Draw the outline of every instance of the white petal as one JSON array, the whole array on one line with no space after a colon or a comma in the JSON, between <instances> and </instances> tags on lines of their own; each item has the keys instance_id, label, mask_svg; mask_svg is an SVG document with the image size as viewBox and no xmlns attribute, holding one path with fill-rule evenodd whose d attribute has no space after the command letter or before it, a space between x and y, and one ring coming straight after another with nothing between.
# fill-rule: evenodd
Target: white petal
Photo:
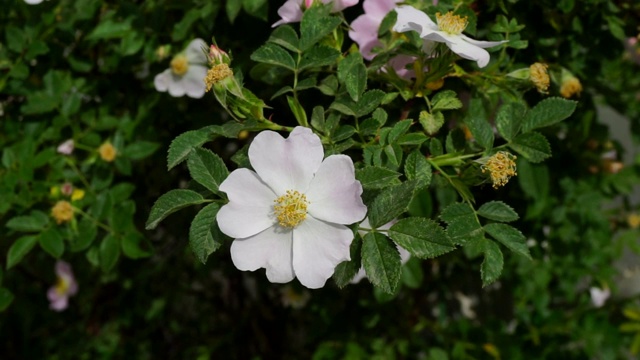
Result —
<instances>
[{"instance_id":1,"label":"white petal","mask_svg":"<svg viewBox=\"0 0 640 360\"><path fill-rule=\"evenodd\" d=\"M245 238L256 234L266 229L274 224L275 220L273 216L273 202L277 197L270 188L260 180L256 173L247 169L237 169L230 174L221 184L219 189L227 194L230 202L222 207L216 216L219 228L222 232L231 237L238 238Z\"/></svg>"},{"instance_id":2,"label":"white petal","mask_svg":"<svg viewBox=\"0 0 640 360\"><path fill-rule=\"evenodd\" d=\"M309 214L318 219L334 223L343 224L350 224L362 220L366 214L367 209L362 200L361 195L363 190L360 182L355 179L355 175L353 163L350 157L343 155L332 155L322 162L306 193L307 199L310 203L308 209Z\"/></svg>"},{"instance_id":3,"label":"white petal","mask_svg":"<svg viewBox=\"0 0 640 360\"><path fill-rule=\"evenodd\" d=\"M208 52L209 47L205 41L201 39L197 38L197 39L192 40L188 46L185 50L185 54L189 63L192 64L207 64L207 57L206 52Z\"/></svg>"},{"instance_id":4,"label":"white petal","mask_svg":"<svg viewBox=\"0 0 640 360\"><path fill-rule=\"evenodd\" d=\"M171 80L171 69L167 69L161 73L157 74L154 79L154 85L157 91L161 92L165 92L167 91L169 87L169 83Z\"/></svg>"},{"instance_id":5,"label":"white petal","mask_svg":"<svg viewBox=\"0 0 640 360\"><path fill-rule=\"evenodd\" d=\"M363 279L367 277L365 272L364 268L360 268L358 272L350 282L352 284L356 284L360 282Z\"/></svg>"},{"instance_id":6,"label":"white petal","mask_svg":"<svg viewBox=\"0 0 640 360\"><path fill-rule=\"evenodd\" d=\"M422 34L425 30L437 30L438 28L436 24L429 18L427 14L409 5L403 5L394 9L397 13L397 21L392 30L398 32L415 31Z\"/></svg>"},{"instance_id":7,"label":"white petal","mask_svg":"<svg viewBox=\"0 0 640 360\"><path fill-rule=\"evenodd\" d=\"M192 98L201 98L205 95L206 87L204 80L207 74L208 68L204 66L200 65L191 64L187 72L182 79L183 87L185 90L187 95Z\"/></svg>"},{"instance_id":8,"label":"white petal","mask_svg":"<svg viewBox=\"0 0 640 360\"><path fill-rule=\"evenodd\" d=\"M302 285L313 289L323 287L327 279L332 276L337 265L344 261L350 260L350 245L353 239L353 232L345 226L327 223L307 216L307 219L298 225L293 231L293 266L296 276Z\"/></svg>"},{"instance_id":9,"label":"white petal","mask_svg":"<svg viewBox=\"0 0 640 360\"><path fill-rule=\"evenodd\" d=\"M248 271L254 271L260 268L265 268L267 277L270 282L277 283L285 283L290 281L295 277L292 265L292 231L283 231L277 226L273 226L258 234L248 238L234 240L230 250L233 263L239 270Z\"/></svg>"},{"instance_id":10,"label":"white petal","mask_svg":"<svg viewBox=\"0 0 640 360\"><path fill-rule=\"evenodd\" d=\"M477 62L477 65L481 68L485 67L488 63L490 59L489 53L484 49L469 43L461 39L459 42L452 43L448 43L447 46L454 52L462 57L466 59L472 60Z\"/></svg>"},{"instance_id":11,"label":"white petal","mask_svg":"<svg viewBox=\"0 0 640 360\"><path fill-rule=\"evenodd\" d=\"M400 254L401 262L401 264L406 264L410 258L411 256L410 252L402 247L396 244L396 246Z\"/></svg>"},{"instance_id":12,"label":"white petal","mask_svg":"<svg viewBox=\"0 0 640 360\"><path fill-rule=\"evenodd\" d=\"M279 8L277 12L281 19L272 25L272 27L276 27L283 24L295 22L299 22L302 18L302 10L301 8L302 0L288 0Z\"/></svg>"},{"instance_id":13,"label":"white petal","mask_svg":"<svg viewBox=\"0 0 640 360\"><path fill-rule=\"evenodd\" d=\"M479 47L484 48L488 48L503 44L504 43L508 42L508 40L498 41L481 41L473 39L463 34L459 36L465 41Z\"/></svg>"},{"instance_id":14,"label":"white petal","mask_svg":"<svg viewBox=\"0 0 640 360\"><path fill-rule=\"evenodd\" d=\"M257 135L249 147L248 155L252 166L263 181L273 189L276 194L281 195L288 190L296 190L304 193L308 188L310 182L322 161L324 154L320 138L309 129L304 127L296 127L286 140L276 132L270 131L264 131Z\"/></svg>"}]
</instances>

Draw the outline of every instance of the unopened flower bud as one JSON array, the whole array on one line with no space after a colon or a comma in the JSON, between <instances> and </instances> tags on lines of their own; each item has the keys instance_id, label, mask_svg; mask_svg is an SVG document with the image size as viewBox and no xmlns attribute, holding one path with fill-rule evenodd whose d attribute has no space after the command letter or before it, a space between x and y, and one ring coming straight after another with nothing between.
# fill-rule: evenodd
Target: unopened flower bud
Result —
<instances>
[{"instance_id":1,"label":"unopened flower bud","mask_svg":"<svg viewBox=\"0 0 640 360\"><path fill-rule=\"evenodd\" d=\"M223 63L228 64L230 63L230 59L229 55L214 44L210 45L209 53L208 55L210 64L214 65L215 64L221 64Z\"/></svg>"},{"instance_id":2,"label":"unopened flower bud","mask_svg":"<svg viewBox=\"0 0 640 360\"><path fill-rule=\"evenodd\" d=\"M69 195L70 197L73 191L73 186L71 183L67 182L60 187L60 188L63 195L68 197Z\"/></svg>"}]
</instances>

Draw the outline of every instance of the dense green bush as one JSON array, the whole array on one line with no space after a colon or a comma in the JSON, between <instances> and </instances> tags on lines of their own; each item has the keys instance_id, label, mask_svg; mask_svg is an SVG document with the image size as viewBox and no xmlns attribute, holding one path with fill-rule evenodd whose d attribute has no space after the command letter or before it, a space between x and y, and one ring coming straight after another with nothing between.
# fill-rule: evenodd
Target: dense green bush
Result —
<instances>
[{"instance_id":1,"label":"dense green bush","mask_svg":"<svg viewBox=\"0 0 640 360\"><path fill-rule=\"evenodd\" d=\"M639 47L640 5L631 0L482 0L406 1L432 16L452 10L470 20L465 33L476 40L509 41L492 49L488 66L460 58L441 44L434 59L424 55L418 32L394 32L395 12L386 16L379 33L383 49L370 62L348 35L348 25L362 13L362 3L335 13L318 3L306 10L302 22L271 28L282 2L261 0L155 1L48 0L36 5L5 0L0 20L0 222L1 226L0 323L2 358L315 358L422 358L426 359L631 358L640 352L640 305L628 284L638 270L625 259L639 251L639 209L630 196L640 171L638 160L621 162L628 149L612 138L597 109L609 106L628 118L634 142L638 142L640 109ZM295 125L311 127L321 138L326 155L344 153L353 159L374 230L353 239L350 262L343 262L322 289L308 290L297 281L274 285L263 273L238 271L229 256L232 240L218 230L214 214L228 201L218 187L232 169L251 166L246 151L253 138L266 128L290 132ZM157 91L156 75L178 64L172 61L198 37L211 44L213 36L219 48L231 53L233 74L200 99ZM497 150L517 154L517 175L506 185L488 177ZM407 81L385 66L397 53L417 57L417 79ZM47 300L47 292L75 292L68 271L60 260L70 264L79 288L66 304ZM532 63L545 64L551 78L548 90L530 77ZM348 284L363 263L372 283ZM413 255L404 266L387 234ZM602 306L589 288L614 294ZM379 226L395 218L403 219L388 232Z\"/></svg>"}]
</instances>

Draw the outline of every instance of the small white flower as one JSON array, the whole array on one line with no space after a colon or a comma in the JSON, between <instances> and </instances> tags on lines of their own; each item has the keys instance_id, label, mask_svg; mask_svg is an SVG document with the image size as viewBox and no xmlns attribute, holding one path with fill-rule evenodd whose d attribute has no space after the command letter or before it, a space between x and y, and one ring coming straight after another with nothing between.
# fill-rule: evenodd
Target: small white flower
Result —
<instances>
[{"instance_id":1,"label":"small white flower","mask_svg":"<svg viewBox=\"0 0 640 360\"><path fill-rule=\"evenodd\" d=\"M254 171L242 168L232 172L220 186L220 190L226 192L230 202L220 209L217 215L218 225L222 232L235 239L231 246L232 261L237 268L244 271L253 271L265 267L267 279L275 283L286 283L296 277L307 288L321 288L333 273L337 264L350 259L350 245L353 239L353 233L346 225L363 220L367 210L361 199L362 186L355 178L354 166L350 157L343 155L332 155L323 160L324 153L320 138L306 127L296 127L286 140L274 131L264 131L257 135L249 147L248 156Z\"/></svg>"},{"instance_id":2,"label":"small white flower","mask_svg":"<svg viewBox=\"0 0 640 360\"><path fill-rule=\"evenodd\" d=\"M396 244L396 246L400 254L401 260L401 264L405 264L410 259L411 255L407 250ZM359 283L363 279L367 277L364 268L361 267L358 272L350 282L352 284ZM388 230L393 225L397 222L397 220L393 220L377 228L379 230ZM371 226L368 217L360 223L359 227L368 229L372 227ZM367 231L362 230L358 230L358 233L362 236L366 235Z\"/></svg>"},{"instance_id":3,"label":"small white flower","mask_svg":"<svg viewBox=\"0 0 640 360\"><path fill-rule=\"evenodd\" d=\"M73 139L69 139L61 143L57 148L57 152L64 155L70 155L73 153L75 145Z\"/></svg>"},{"instance_id":4,"label":"small white flower","mask_svg":"<svg viewBox=\"0 0 640 360\"><path fill-rule=\"evenodd\" d=\"M170 68L155 76L154 83L156 90L163 92L168 91L171 96L178 97L186 95L193 98L200 98L204 96L205 92L205 84L204 79L207 74L207 56L203 49L208 49L208 45L201 39L194 39L184 51L177 55L172 59Z\"/></svg>"},{"instance_id":5,"label":"small white flower","mask_svg":"<svg viewBox=\"0 0 640 360\"><path fill-rule=\"evenodd\" d=\"M595 287L591 287L590 290L591 300L594 307L599 308L603 306L609 297L610 297L611 293L609 288L602 289Z\"/></svg>"},{"instance_id":6,"label":"small white flower","mask_svg":"<svg viewBox=\"0 0 640 360\"><path fill-rule=\"evenodd\" d=\"M396 8L397 16L397 21L392 30L398 32L415 31L419 33L421 38L425 39L425 49L433 48L433 42L439 42L444 43L455 53L466 59L476 61L478 66L482 68L488 64L490 57L489 53L484 49L502 44L508 41L499 41L495 42L474 40L462 34L467 25L467 20L450 12L443 15L437 14L437 24L425 13L411 6L405 5Z\"/></svg>"}]
</instances>

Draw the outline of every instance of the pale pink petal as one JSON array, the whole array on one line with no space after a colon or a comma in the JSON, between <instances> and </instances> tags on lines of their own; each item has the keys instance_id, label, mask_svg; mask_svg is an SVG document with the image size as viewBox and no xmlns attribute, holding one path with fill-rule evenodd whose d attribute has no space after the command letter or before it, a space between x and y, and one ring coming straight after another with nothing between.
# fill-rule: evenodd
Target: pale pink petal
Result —
<instances>
[{"instance_id":1,"label":"pale pink petal","mask_svg":"<svg viewBox=\"0 0 640 360\"><path fill-rule=\"evenodd\" d=\"M430 30L434 31L438 30L437 25L429 18L427 14L409 5L405 5L394 8L397 13L397 21L393 28L394 31L398 32L415 31L421 34Z\"/></svg>"},{"instance_id":2,"label":"pale pink petal","mask_svg":"<svg viewBox=\"0 0 640 360\"><path fill-rule=\"evenodd\" d=\"M299 22L302 18L303 13L301 8L302 0L287 0L278 10L278 15L282 18L271 26L276 27L280 25L288 23Z\"/></svg>"},{"instance_id":3,"label":"pale pink petal","mask_svg":"<svg viewBox=\"0 0 640 360\"><path fill-rule=\"evenodd\" d=\"M156 75L154 79L154 85L157 91L161 92L165 92L168 90L170 81L171 81L171 76L172 74L171 69L167 69L161 73Z\"/></svg>"},{"instance_id":4,"label":"pale pink petal","mask_svg":"<svg viewBox=\"0 0 640 360\"><path fill-rule=\"evenodd\" d=\"M73 153L75 145L73 139L69 139L60 144L57 148L57 152L61 154L67 155L71 155Z\"/></svg>"},{"instance_id":5,"label":"pale pink petal","mask_svg":"<svg viewBox=\"0 0 640 360\"><path fill-rule=\"evenodd\" d=\"M488 48L500 45L508 42L508 40L498 41L481 41L473 39L465 35L461 34L460 37L465 41L473 45L483 48Z\"/></svg>"},{"instance_id":6,"label":"pale pink petal","mask_svg":"<svg viewBox=\"0 0 640 360\"><path fill-rule=\"evenodd\" d=\"M61 297L50 303L50 308L55 311L59 312L65 310L68 306L68 297L64 296L66 297Z\"/></svg>"},{"instance_id":7,"label":"pale pink petal","mask_svg":"<svg viewBox=\"0 0 640 360\"><path fill-rule=\"evenodd\" d=\"M282 195L288 190L294 190L305 193L314 174L322 162L324 153L320 138L308 128L298 126L294 129L286 140L276 132L270 131L264 131L257 135L251 144L248 153L251 164L261 179L278 195Z\"/></svg>"},{"instance_id":8,"label":"pale pink petal","mask_svg":"<svg viewBox=\"0 0 640 360\"><path fill-rule=\"evenodd\" d=\"M357 4L359 0L323 0L323 3L328 3L332 1L333 1L332 13L333 12L339 12L345 9L346 8L353 6Z\"/></svg>"},{"instance_id":9,"label":"pale pink petal","mask_svg":"<svg viewBox=\"0 0 640 360\"><path fill-rule=\"evenodd\" d=\"M352 279L350 282L352 284L356 284L360 282L363 279L367 277L364 268L361 267L354 277Z\"/></svg>"},{"instance_id":10,"label":"pale pink petal","mask_svg":"<svg viewBox=\"0 0 640 360\"><path fill-rule=\"evenodd\" d=\"M603 306L605 306L604 305L611 294L610 290L608 288L602 289L594 287L590 287L590 292L592 303L594 307L599 308Z\"/></svg>"},{"instance_id":11,"label":"pale pink petal","mask_svg":"<svg viewBox=\"0 0 640 360\"><path fill-rule=\"evenodd\" d=\"M380 25L380 21L368 15L361 15L350 24L352 30L349 31L349 37L359 45L360 52L365 59L370 60L376 56L372 52L373 48L381 44L378 38L378 29Z\"/></svg>"},{"instance_id":12,"label":"pale pink petal","mask_svg":"<svg viewBox=\"0 0 640 360\"><path fill-rule=\"evenodd\" d=\"M365 0L363 3L363 7L365 14L372 16L374 18L378 19L379 24L387 14L395 7L397 3L404 1L402 0Z\"/></svg>"},{"instance_id":13,"label":"pale pink petal","mask_svg":"<svg viewBox=\"0 0 640 360\"><path fill-rule=\"evenodd\" d=\"M339 224L349 224L360 221L365 217L367 210L361 198L362 188L360 182L355 179L354 167L351 158L345 155L332 155L322 162L306 193L307 199L310 203L308 207L308 211L310 215L318 219Z\"/></svg>"},{"instance_id":14,"label":"pale pink petal","mask_svg":"<svg viewBox=\"0 0 640 360\"><path fill-rule=\"evenodd\" d=\"M345 226L323 222L307 216L307 219L298 225L293 232L293 267L296 276L302 285L313 289L323 287L327 279L332 276L337 265L344 261L350 260L350 245L353 239L353 232Z\"/></svg>"},{"instance_id":15,"label":"pale pink petal","mask_svg":"<svg viewBox=\"0 0 640 360\"><path fill-rule=\"evenodd\" d=\"M201 98L205 95L206 86L204 80L208 72L208 68L204 66L191 64L186 74L182 77L181 82L184 89L185 89L186 95L192 98Z\"/></svg>"},{"instance_id":16,"label":"pale pink petal","mask_svg":"<svg viewBox=\"0 0 640 360\"><path fill-rule=\"evenodd\" d=\"M392 67L398 76L409 81L411 78L415 78L415 71L411 69L407 69L407 65L414 63L416 59L415 57L407 55L398 55L393 58L389 60L388 65Z\"/></svg>"},{"instance_id":17,"label":"pale pink petal","mask_svg":"<svg viewBox=\"0 0 640 360\"><path fill-rule=\"evenodd\" d=\"M247 169L237 169L230 174L221 184L219 189L225 192L230 201L219 210L216 217L220 230L227 235L234 238L245 238L256 234L266 229L275 223L273 216L273 202L277 197L273 191L263 182L260 179L255 172Z\"/></svg>"},{"instance_id":18,"label":"pale pink petal","mask_svg":"<svg viewBox=\"0 0 640 360\"><path fill-rule=\"evenodd\" d=\"M185 54L189 63L192 64L207 64L207 55L209 47L205 41L201 39L197 38L197 39L192 40L186 49Z\"/></svg>"},{"instance_id":19,"label":"pale pink petal","mask_svg":"<svg viewBox=\"0 0 640 360\"><path fill-rule=\"evenodd\" d=\"M278 226L273 226L254 236L242 239L235 239L232 244L230 250L233 263L239 270L248 271L254 271L260 268L265 268L267 277L270 282L277 283L285 283L290 281L295 277L292 265L292 230L285 230Z\"/></svg>"}]
</instances>

